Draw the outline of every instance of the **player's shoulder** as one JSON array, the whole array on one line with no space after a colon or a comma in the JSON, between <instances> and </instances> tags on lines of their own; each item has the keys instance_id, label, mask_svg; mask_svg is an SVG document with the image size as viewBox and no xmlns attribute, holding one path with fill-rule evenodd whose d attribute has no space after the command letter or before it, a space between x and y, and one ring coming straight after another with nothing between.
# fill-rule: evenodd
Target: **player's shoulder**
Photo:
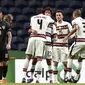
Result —
<instances>
[{"instance_id":1,"label":"player's shoulder","mask_svg":"<svg viewBox=\"0 0 85 85\"><path fill-rule=\"evenodd\" d=\"M32 20L36 15L32 16L31 17Z\"/></svg>"},{"instance_id":2,"label":"player's shoulder","mask_svg":"<svg viewBox=\"0 0 85 85\"><path fill-rule=\"evenodd\" d=\"M72 24L76 23L76 22L79 20L76 19L72 20Z\"/></svg>"},{"instance_id":3,"label":"player's shoulder","mask_svg":"<svg viewBox=\"0 0 85 85\"><path fill-rule=\"evenodd\" d=\"M3 20L2 22L3 24L8 26L9 24L9 23Z\"/></svg>"},{"instance_id":4,"label":"player's shoulder","mask_svg":"<svg viewBox=\"0 0 85 85\"><path fill-rule=\"evenodd\" d=\"M69 25L70 23L66 21L63 21L64 24Z\"/></svg>"},{"instance_id":5,"label":"player's shoulder","mask_svg":"<svg viewBox=\"0 0 85 85\"><path fill-rule=\"evenodd\" d=\"M83 18L82 17L78 17L73 20L71 21L73 22L77 22L83 20Z\"/></svg>"}]
</instances>

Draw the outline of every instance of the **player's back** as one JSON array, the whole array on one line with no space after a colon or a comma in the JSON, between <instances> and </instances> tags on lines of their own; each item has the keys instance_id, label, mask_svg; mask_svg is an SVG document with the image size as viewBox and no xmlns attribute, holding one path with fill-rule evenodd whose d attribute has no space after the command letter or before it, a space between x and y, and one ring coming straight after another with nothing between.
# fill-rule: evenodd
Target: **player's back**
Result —
<instances>
[{"instance_id":1,"label":"player's back","mask_svg":"<svg viewBox=\"0 0 85 85\"><path fill-rule=\"evenodd\" d=\"M74 23L78 25L78 29L76 33L77 38L85 38L85 19L84 19L80 17L79 17L75 19L74 19L72 23Z\"/></svg>"},{"instance_id":2,"label":"player's back","mask_svg":"<svg viewBox=\"0 0 85 85\"><path fill-rule=\"evenodd\" d=\"M79 26L78 27L77 30L75 34L76 34L76 44L84 44L85 46L85 19L84 19L80 17L77 18L72 21L72 24L75 25L75 24Z\"/></svg>"},{"instance_id":3,"label":"player's back","mask_svg":"<svg viewBox=\"0 0 85 85\"><path fill-rule=\"evenodd\" d=\"M50 22L53 22L53 20L49 17L42 14L38 14L40 15L33 16L31 19L31 25L32 29L36 30L38 34L46 34L47 27Z\"/></svg>"}]
</instances>

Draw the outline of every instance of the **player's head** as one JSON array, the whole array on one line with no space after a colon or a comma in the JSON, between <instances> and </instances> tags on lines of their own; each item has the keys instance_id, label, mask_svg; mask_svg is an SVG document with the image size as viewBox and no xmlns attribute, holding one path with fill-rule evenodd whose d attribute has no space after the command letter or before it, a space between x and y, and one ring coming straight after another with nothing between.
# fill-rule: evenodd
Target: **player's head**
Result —
<instances>
[{"instance_id":1,"label":"player's head","mask_svg":"<svg viewBox=\"0 0 85 85\"><path fill-rule=\"evenodd\" d=\"M49 7L48 7L44 9L43 12L46 16L52 16L53 12L51 8Z\"/></svg>"},{"instance_id":2,"label":"player's head","mask_svg":"<svg viewBox=\"0 0 85 85\"><path fill-rule=\"evenodd\" d=\"M81 11L78 9L76 9L73 13L73 17L74 19L78 17L81 17Z\"/></svg>"},{"instance_id":3,"label":"player's head","mask_svg":"<svg viewBox=\"0 0 85 85\"><path fill-rule=\"evenodd\" d=\"M4 20L11 24L13 20L13 16L10 14L8 14L4 16L3 20Z\"/></svg>"},{"instance_id":4,"label":"player's head","mask_svg":"<svg viewBox=\"0 0 85 85\"><path fill-rule=\"evenodd\" d=\"M3 14L1 10L0 12L0 20L2 20L3 16Z\"/></svg>"},{"instance_id":5,"label":"player's head","mask_svg":"<svg viewBox=\"0 0 85 85\"><path fill-rule=\"evenodd\" d=\"M57 10L56 13L56 19L59 23L60 22L63 20L63 11L61 10Z\"/></svg>"},{"instance_id":6,"label":"player's head","mask_svg":"<svg viewBox=\"0 0 85 85\"><path fill-rule=\"evenodd\" d=\"M43 8L37 8L36 13L37 14L42 14L43 12Z\"/></svg>"}]
</instances>

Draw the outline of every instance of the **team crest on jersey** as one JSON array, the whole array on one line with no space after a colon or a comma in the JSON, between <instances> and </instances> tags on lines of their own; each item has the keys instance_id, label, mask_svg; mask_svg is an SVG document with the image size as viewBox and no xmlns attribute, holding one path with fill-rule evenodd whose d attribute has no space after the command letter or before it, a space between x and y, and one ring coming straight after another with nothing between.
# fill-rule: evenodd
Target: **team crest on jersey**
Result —
<instances>
[{"instance_id":1,"label":"team crest on jersey","mask_svg":"<svg viewBox=\"0 0 85 85\"><path fill-rule=\"evenodd\" d=\"M5 29L5 26L2 26L2 29Z\"/></svg>"},{"instance_id":2,"label":"team crest on jersey","mask_svg":"<svg viewBox=\"0 0 85 85\"><path fill-rule=\"evenodd\" d=\"M5 26L1 26L0 29L5 29Z\"/></svg>"},{"instance_id":3,"label":"team crest on jersey","mask_svg":"<svg viewBox=\"0 0 85 85\"><path fill-rule=\"evenodd\" d=\"M6 52L5 57L6 58L8 58L8 54Z\"/></svg>"}]
</instances>

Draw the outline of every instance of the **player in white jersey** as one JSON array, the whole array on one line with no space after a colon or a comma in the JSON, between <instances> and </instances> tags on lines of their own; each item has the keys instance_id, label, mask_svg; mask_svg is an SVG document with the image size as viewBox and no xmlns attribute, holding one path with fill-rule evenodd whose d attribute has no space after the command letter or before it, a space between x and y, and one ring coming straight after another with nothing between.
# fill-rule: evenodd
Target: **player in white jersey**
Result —
<instances>
[{"instance_id":1,"label":"player in white jersey","mask_svg":"<svg viewBox=\"0 0 85 85\"><path fill-rule=\"evenodd\" d=\"M56 34L56 26L51 24L50 23L47 29L46 35L46 39L45 52L45 58L48 66L48 70L49 74L50 83L53 83L52 76L53 71L52 70L52 36L55 36ZM46 16L50 16L51 18L52 14L52 9L48 7L44 9L44 13Z\"/></svg>"},{"instance_id":2,"label":"player in white jersey","mask_svg":"<svg viewBox=\"0 0 85 85\"><path fill-rule=\"evenodd\" d=\"M56 23L57 27L56 28L57 34L57 38L55 42L53 42L53 54L54 68L54 81L57 82L56 78L57 80L57 76L58 70L57 69L58 63L59 61L63 63L64 65L64 72L66 75L67 68L67 64L68 50L68 41L67 41L64 43L63 41L64 37L68 35L68 34L72 29L72 27L70 23L65 21L63 21L63 12L61 10L57 10L59 11L56 11L56 16L57 22ZM64 76L65 78L65 75Z\"/></svg>"},{"instance_id":3,"label":"player in white jersey","mask_svg":"<svg viewBox=\"0 0 85 85\"><path fill-rule=\"evenodd\" d=\"M22 80L23 83L25 83L26 79L26 74L30 59L33 58L37 58L37 70L39 73L39 75L37 75L37 81L36 82L38 83L40 78L41 70L42 66L41 65L42 58L44 49L46 38L46 33L47 27L49 23L53 23L55 21L53 20L48 16L46 16L42 14L42 10L40 9L38 9L37 13L38 11L38 15L36 15L32 17L31 18L31 23L30 21L31 25L30 23L31 27L31 32L33 33L31 33L27 47L26 53L26 57L23 70L24 74L24 76Z\"/></svg>"},{"instance_id":4,"label":"player in white jersey","mask_svg":"<svg viewBox=\"0 0 85 85\"><path fill-rule=\"evenodd\" d=\"M51 35L55 35L56 31L56 27L52 24L49 24L49 25L46 32L46 42L47 46L46 44L44 52L45 52L45 57L47 61L48 67L48 71L50 75L49 74L50 83L52 83L52 70L51 66L52 56L52 48ZM28 79L28 83L31 83L33 79L33 75L35 68L35 67L37 60L35 57L32 62L31 73L31 79ZM51 18L52 14L52 9L48 7L46 8L45 8L43 12L46 16L50 16Z\"/></svg>"},{"instance_id":5,"label":"player in white jersey","mask_svg":"<svg viewBox=\"0 0 85 85\"><path fill-rule=\"evenodd\" d=\"M81 18L81 11L77 9L77 11L76 9L73 13L73 16L74 20L72 21L73 29L65 38L64 41L66 41L71 35L75 33L76 35L75 43L71 46L70 55L69 60L68 58L68 63L67 67L68 67L67 77L68 81L69 79L73 80L71 79L72 65L73 63L72 62L75 54L76 55L78 56L78 62L76 71L77 75L74 77L72 77L75 84L77 82L80 74L80 72L82 65L82 59L85 58L85 19Z\"/></svg>"}]
</instances>

